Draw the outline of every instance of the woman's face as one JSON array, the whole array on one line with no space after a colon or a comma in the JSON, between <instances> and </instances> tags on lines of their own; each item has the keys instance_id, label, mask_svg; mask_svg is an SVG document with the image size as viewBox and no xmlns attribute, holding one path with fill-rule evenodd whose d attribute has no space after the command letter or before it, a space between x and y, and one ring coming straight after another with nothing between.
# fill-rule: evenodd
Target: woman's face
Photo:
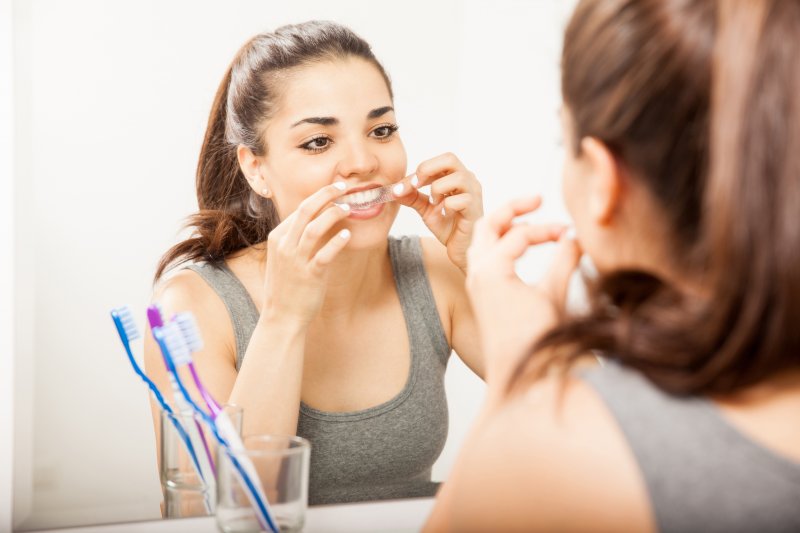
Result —
<instances>
[{"instance_id":1,"label":"woman's face","mask_svg":"<svg viewBox=\"0 0 800 533\"><path fill-rule=\"evenodd\" d=\"M348 58L318 63L292 71L281 85L281 96L276 109L265 130L266 155L262 158L260 171L272 193L272 198L282 220L292 213L304 199L324 186L336 181L345 181L349 190L372 188L398 182L405 176L407 165L406 153L397 131L397 124L391 97L385 79L374 65L360 58ZM365 248L384 241L399 209L398 203L390 202L362 212L354 212L332 231L338 231L345 227L353 232L348 248Z\"/></svg>"}]
</instances>

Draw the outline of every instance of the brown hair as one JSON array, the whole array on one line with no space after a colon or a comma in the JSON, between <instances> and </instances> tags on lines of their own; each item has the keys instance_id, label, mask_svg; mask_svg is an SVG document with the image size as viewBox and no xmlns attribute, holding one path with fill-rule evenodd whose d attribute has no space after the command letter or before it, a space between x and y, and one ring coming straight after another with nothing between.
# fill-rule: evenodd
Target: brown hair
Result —
<instances>
[{"instance_id":1,"label":"brown hair","mask_svg":"<svg viewBox=\"0 0 800 533\"><path fill-rule=\"evenodd\" d=\"M317 62L355 57L369 61L377 68L385 80L391 96L391 84L387 74L372 52L368 43L348 28L332 22L312 21L300 24L283 26L272 33L262 33L252 38L237 52L218 89L212 107L196 171L196 191L199 211L188 219L186 226L194 229L192 237L175 245L163 255L156 270L155 281L159 280L166 270L188 261L199 260L217 262L234 252L266 240L269 233L279 222L277 213L271 200L258 196L249 186L239 167L236 151L238 145L244 145L257 155L267 153L262 136L265 123L273 113L279 94L279 76L287 71Z\"/></svg>"},{"instance_id":2,"label":"brown hair","mask_svg":"<svg viewBox=\"0 0 800 533\"><path fill-rule=\"evenodd\" d=\"M574 119L576 151L582 138L590 135L605 142L633 178L643 183L662 206L672 230L671 249L683 273L702 284L707 292L701 297L687 293L648 272L620 271L602 275L590 293L591 311L583 317L566 317L534 346L531 353L515 370L510 388L525 375L540 375L549 363L572 363L579 355L595 350L638 370L659 387L676 395L728 393L800 364L800 236L800 70L800 2L781 0L583 0L576 9L566 32L562 60L562 92ZM547 348L552 355L545 364L533 355Z\"/></svg>"}]
</instances>

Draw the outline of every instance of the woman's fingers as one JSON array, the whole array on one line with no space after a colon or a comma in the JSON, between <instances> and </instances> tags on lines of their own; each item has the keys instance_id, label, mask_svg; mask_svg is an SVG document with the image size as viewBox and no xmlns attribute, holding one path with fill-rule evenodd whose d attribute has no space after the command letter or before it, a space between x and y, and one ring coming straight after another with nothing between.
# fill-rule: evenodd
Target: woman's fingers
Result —
<instances>
[{"instance_id":1,"label":"woman's fingers","mask_svg":"<svg viewBox=\"0 0 800 533\"><path fill-rule=\"evenodd\" d=\"M482 193L480 184L474 174L468 171L459 171L447 175L437 179L432 182L430 195L434 204L438 204L444 199L450 196L465 193L471 194L478 199L481 197Z\"/></svg>"},{"instance_id":2,"label":"woman's fingers","mask_svg":"<svg viewBox=\"0 0 800 533\"><path fill-rule=\"evenodd\" d=\"M392 186L392 194L397 198L401 198L407 196L419 187L419 179L415 173L403 179Z\"/></svg>"},{"instance_id":3,"label":"woman's fingers","mask_svg":"<svg viewBox=\"0 0 800 533\"><path fill-rule=\"evenodd\" d=\"M312 268L316 274L321 274L331 264L342 249L346 246L350 239L352 233L347 229L343 229L320 248L320 250L315 254L310 263Z\"/></svg>"},{"instance_id":4,"label":"woman's fingers","mask_svg":"<svg viewBox=\"0 0 800 533\"><path fill-rule=\"evenodd\" d=\"M487 230L486 220L481 219L476 227L474 241L469 251L472 262L481 261L486 264L493 264L495 269L499 264L502 275L514 272L514 264L530 247L558 240L563 233L565 228L564 224L538 225L521 224L512 226L503 236L498 237Z\"/></svg>"},{"instance_id":5,"label":"woman's fingers","mask_svg":"<svg viewBox=\"0 0 800 533\"><path fill-rule=\"evenodd\" d=\"M475 196L470 193L462 193L453 196L449 196L444 199L443 205L446 210L450 212L459 212L466 220L477 220L482 214L482 209L481 202L476 200Z\"/></svg>"},{"instance_id":6,"label":"woman's fingers","mask_svg":"<svg viewBox=\"0 0 800 533\"><path fill-rule=\"evenodd\" d=\"M483 215L482 192L480 184L472 173L462 168L456 171L452 170L456 165L457 159L446 154L440 164L432 167L434 173L428 173L424 182L418 176L413 175L397 183L393 188L393 193L398 203L413 208L423 217L429 215L432 210L454 213L459 213L468 220L476 220ZM422 192L416 188L426 185L431 182L429 195Z\"/></svg>"},{"instance_id":7,"label":"woman's fingers","mask_svg":"<svg viewBox=\"0 0 800 533\"><path fill-rule=\"evenodd\" d=\"M506 232L497 244L495 248L497 253L504 259L512 262L520 258L529 247L558 240L565 230L564 224L540 225L519 224L514 226Z\"/></svg>"},{"instance_id":8,"label":"woman's fingers","mask_svg":"<svg viewBox=\"0 0 800 533\"><path fill-rule=\"evenodd\" d=\"M288 241L295 244L299 242L300 238L309 222L316 217L318 213L336 199L346 194L347 185L342 181L333 183L322 188L301 202L297 209L285 222L290 222L286 235Z\"/></svg>"},{"instance_id":9,"label":"woman's fingers","mask_svg":"<svg viewBox=\"0 0 800 533\"><path fill-rule=\"evenodd\" d=\"M412 174L412 175L402 180L393 186L392 193L398 203L410 207L416 211L423 217L430 207L430 203L428 195L418 190L419 180L417 176Z\"/></svg>"},{"instance_id":10,"label":"woman's fingers","mask_svg":"<svg viewBox=\"0 0 800 533\"><path fill-rule=\"evenodd\" d=\"M522 198L513 200L485 217L487 227L499 237L503 235L513 224L513 221L516 217L533 212L541 205L541 196L533 196L535 197Z\"/></svg>"},{"instance_id":11,"label":"woman's fingers","mask_svg":"<svg viewBox=\"0 0 800 533\"><path fill-rule=\"evenodd\" d=\"M297 245L297 252L299 257L303 258L310 259L316 250L320 249L320 241L331 232L332 228L339 222L347 218L350 212L350 206L346 204L335 204L326 208L315 218L310 221L305 227Z\"/></svg>"},{"instance_id":12,"label":"woman's fingers","mask_svg":"<svg viewBox=\"0 0 800 533\"><path fill-rule=\"evenodd\" d=\"M576 240L569 238L562 230L562 235L558 242L558 246L553 261L542 279L540 285L550 296L553 302L557 304L561 309L565 305L570 278L572 274L578 266L582 253L582 251Z\"/></svg>"},{"instance_id":13,"label":"woman's fingers","mask_svg":"<svg viewBox=\"0 0 800 533\"><path fill-rule=\"evenodd\" d=\"M415 173L405 178L393 186L392 192L398 203L415 209L421 216L426 217L431 211L433 206L438 211L442 211L440 205L445 198L462 194L470 194L474 204L467 208L460 202L466 198L455 201L451 210L461 212L465 217L474 220L482 215L481 185L474 175L466 169L462 162L453 153L445 153L421 163L417 168ZM432 186L428 195L417 189L428 185ZM443 205L447 210L449 205Z\"/></svg>"},{"instance_id":14,"label":"woman's fingers","mask_svg":"<svg viewBox=\"0 0 800 533\"><path fill-rule=\"evenodd\" d=\"M521 215L529 213L538 208L541 203L541 198L537 196L529 198L516 199L506 204L500 208L477 220L474 228L471 248L478 253L484 253L512 227L514 219Z\"/></svg>"},{"instance_id":15,"label":"woman's fingers","mask_svg":"<svg viewBox=\"0 0 800 533\"><path fill-rule=\"evenodd\" d=\"M446 175L461 171L466 171L466 168L460 160L452 153L445 153L421 163L417 168L415 174L418 179L418 187L433 183L437 179Z\"/></svg>"}]
</instances>

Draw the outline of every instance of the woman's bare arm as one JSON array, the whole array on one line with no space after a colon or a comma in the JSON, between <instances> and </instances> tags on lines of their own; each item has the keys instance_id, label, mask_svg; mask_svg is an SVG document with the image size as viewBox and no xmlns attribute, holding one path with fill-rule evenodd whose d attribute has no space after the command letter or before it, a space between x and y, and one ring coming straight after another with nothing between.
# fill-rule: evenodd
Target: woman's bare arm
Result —
<instances>
[{"instance_id":1,"label":"woman's bare arm","mask_svg":"<svg viewBox=\"0 0 800 533\"><path fill-rule=\"evenodd\" d=\"M442 304L447 306L447 314L449 318L449 340L453 349L467 366L482 379L485 379L485 367L478 336L474 315L465 289L465 275L448 257L446 248L434 239L424 237L421 241L426 269L438 306L439 298L443 300Z\"/></svg>"},{"instance_id":2,"label":"woman's bare arm","mask_svg":"<svg viewBox=\"0 0 800 533\"><path fill-rule=\"evenodd\" d=\"M425 527L424 532L456 531L460 532L481 531L654 531L654 526L646 491L635 460L614 420L594 391L577 379L569 378L561 395L559 378L549 378L502 402L486 406L466 441L450 477L440 491L433 511Z\"/></svg>"}]
</instances>

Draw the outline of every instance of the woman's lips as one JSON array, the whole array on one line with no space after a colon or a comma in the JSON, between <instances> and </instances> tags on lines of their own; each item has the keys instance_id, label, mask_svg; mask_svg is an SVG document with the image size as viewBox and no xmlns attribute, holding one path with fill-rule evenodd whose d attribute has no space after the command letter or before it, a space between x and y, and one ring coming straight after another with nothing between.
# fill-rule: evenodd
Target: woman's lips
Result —
<instances>
[{"instance_id":1,"label":"woman's lips","mask_svg":"<svg viewBox=\"0 0 800 533\"><path fill-rule=\"evenodd\" d=\"M358 209L352 208L348 217L349 219L364 220L370 219L375 217L381 214L386 204L385 203L381 203L362 209Z\"/></svg>"}]
</instances>

